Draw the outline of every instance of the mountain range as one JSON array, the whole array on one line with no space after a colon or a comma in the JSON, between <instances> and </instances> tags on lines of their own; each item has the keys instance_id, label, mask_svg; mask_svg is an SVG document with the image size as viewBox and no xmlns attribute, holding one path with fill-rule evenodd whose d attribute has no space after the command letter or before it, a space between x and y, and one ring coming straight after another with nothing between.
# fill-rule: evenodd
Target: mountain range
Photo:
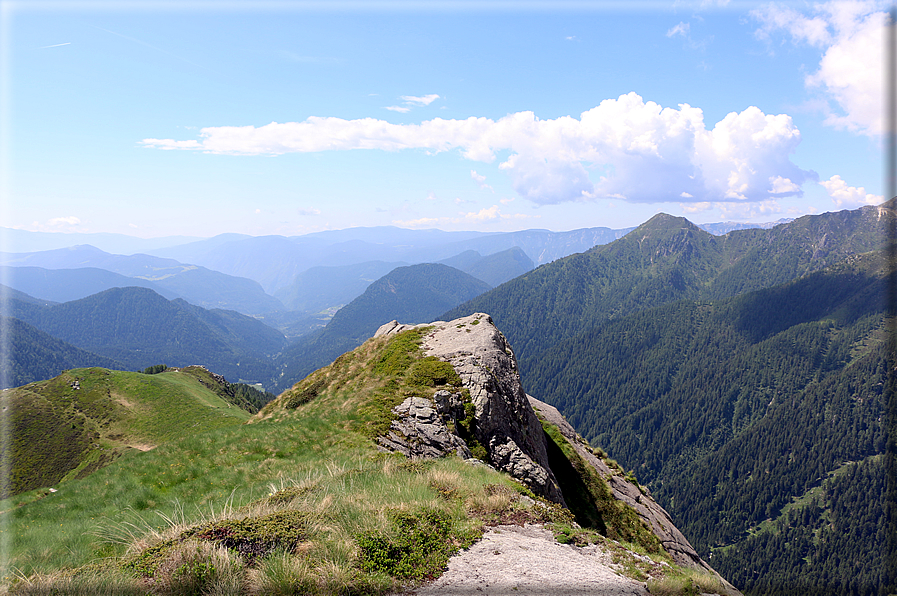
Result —
<instances>
[{"instance_id":1,"label":"mountain range","mask_svg":"<svg viewBox=\"0 0 897 596\"><path fill-rule=\"evenodd\" d=\"M589 443L608 452L652 493L705 559L749 594L872 593L877 585L890 585L881 551L869 547L886 537L885 515L875 494L884 498L886 398L889 385L887 291L895 276L886 241L895 221L894 200L879 206L799 218L768 228L735 229L718 237L682 218L661 214L616 239L541 264L524 245L528 237L548 251L581 242L584 232L546 241L536 230L516 235L513 245L495 253L494 235L398 234L392 245L375 243L388 231L325 233L298 241L281 237L221 239L196 243L183 255L213 260L237 255L240 242L251 248L240 266L249 269L265 249L296 250L295 245L316 246L321 260L288 294L298 301L349 300L338 286L357 284L404 260L384 260L400 254L402 241L445 262L394 267L371 283L330 318L292 342L255 319L230 311L204 309L177 298L169 300L147 288L112 290L61 305L19 295L8 298L6 314L71 345L115 360L132 369L190 357L229 378L258 381L282 391L365 340L384 322L425 323L488 313L513 347L526 392L557 408ZM492 262L504 276L518 267L521 272L492 288L471 272L477 263L488 271ZM297 258L286 269L258 273L271 285L290 268L303 266ZM384 261L347 262L356 249ZM321 279L321 298L306 286Z\"/></svg>"}]
</instances>

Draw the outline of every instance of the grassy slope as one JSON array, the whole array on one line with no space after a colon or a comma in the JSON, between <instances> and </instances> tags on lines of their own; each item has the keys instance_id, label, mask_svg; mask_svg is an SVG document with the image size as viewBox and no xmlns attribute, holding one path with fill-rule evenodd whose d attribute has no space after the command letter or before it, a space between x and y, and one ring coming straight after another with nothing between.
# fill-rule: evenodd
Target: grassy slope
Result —
<instances>
[{"instance_id":1,"label":"grassy slope","mask_svg":"<svg viewBox=\"0 0 897 596\"><path fill-rule=\"evenodd\" d=\"M560 523L567 540L602 541L594 532L585 539L572 529L573 516L558 507L520 498L527 490L504 474L451 457L423 462L380 453L371 437L389 421L389 409L408 393L426 394L437 389L408 381L421 378L418 334L410 331L390 340L381 338L369 341L281 395L248 424L234 425L176 439L148 452L128 454L85 479L63 483L56 492L0 515L1 530L12 539L11 558L2 571L16 593L36 593L49 587L70 589L81 577L104 585L107 593L192 593L174 585L190 580L215 593L231 593L219 587L226 584L241 593L292 593L301 586L309 593L381 593L439 574L451 553L478 537L483 523L536 521Z\"/></svg>"},{"instance_id":2,"label":"grassy slope","mask_svg":"<svg viewBox=\"0 0 897 596\"><path fill-rule=\"evenodd\" d=\"M224 401L200 381L202 371L168 372L156 376L97 368L69 370L52 379L10 390L4 395L11 407L11 469L9 485L3 487L3 497L54 485L62 480L84 476L132 449L145 450L187 434L242 422L249 417L248 413Z\"/></svg>"}]
</instances>

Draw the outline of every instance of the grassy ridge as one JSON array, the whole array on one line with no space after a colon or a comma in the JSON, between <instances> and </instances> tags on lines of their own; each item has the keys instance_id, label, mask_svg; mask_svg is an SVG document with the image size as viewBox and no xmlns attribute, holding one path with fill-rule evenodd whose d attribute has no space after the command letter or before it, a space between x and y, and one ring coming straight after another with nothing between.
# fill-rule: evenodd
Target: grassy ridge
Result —
<instances>
[{"instance_id":1,"label":"grassy ridge","mask_svg":"<svg viewBox=\"0 0 897 596\"><path fill-rule=\"evenodd\" d=\"M403 575L402 569L430 569L425 574L436 573L450 553L476 536L483 519L497 519L521 507L514 496L527 491L507 477L487 468L472 467L455 458L422 463L380 453L365 431L367 424L378 424L390 393L401 392L399 378L413 366L419 349L412 333L391 345L384 340L373 341L319 373L325 378L308 401L292 408L283 408L289 394L272 404L248 425L233 425L173 440L145 453L130 453L87 478L61 484L58 491L4 513L13 548L3 575L11 582L19 574L30 577L15 584L21 591L66 581L59 569L82 569L76 576L104 567L133 587L174 581L167 562L185 556L182 551L193 548L199 525L209 535L217 535L208 525L230 520L259 520L278 512L300 511L307 526L300 554L296 544L275 544L256 561L230 561L241 569L241 582L270 587L286 574L295 583L322 577L369 592L381 592L419 575ZM435 556L401 540L404 530L424 531L418 520L440 520L441 533L427 544L441 543L442 555ZM161 544L162 555L148 562L139 558ZM17 505L15 498L0 505L5 509ZM19 495L23 502L42 494Z\"/></svg>"},{"instance_id":2,"label":"grassy ridge","mask_svg":"<svg viewBox=\"0 0 897 596\"><path fill-rule=\"evenodd\" d=\"M52 379L9 390L3 395L11 408L10 449L4 454L11 471L7 483L0 487L0 496L7 497L39 488L52 486L64 479L83 477L129 450L146 450L186 434L243 422L249 417L248 413L224 401L189 372L171 372L155 375L90 368L67 371Z\"/></svg>"}]
</instances>

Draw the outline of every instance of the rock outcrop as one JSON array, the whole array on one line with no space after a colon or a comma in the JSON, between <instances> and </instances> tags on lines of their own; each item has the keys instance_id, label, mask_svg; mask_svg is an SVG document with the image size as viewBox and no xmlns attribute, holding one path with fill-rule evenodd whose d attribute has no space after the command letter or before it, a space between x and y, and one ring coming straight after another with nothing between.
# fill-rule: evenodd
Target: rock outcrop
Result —
<instances>
[{"instance_id":1,"label":"rock outcrop","mask_svg":"<svg viewBox=\"0 0 897 596\"><path fill-rule=\"evenodd\" d=\"M470 459L472 455L463 439L450 431L446 423L449 419L453 421L458 419L458 405L463 418L463 406L460 401L460 395L440 390L435 397L435 403L427 398L410 396L392 410L396 417L391 424L388 434L379 438L380 445L387 450L403 453L406 457L419 458L434 458L454 453L463 459Z\"/></svg>"},{"instance_id":2,"label":"rock outcrop","mask_svg":"<svg viewBox=\"0 0 897 596\"><path fill-rule=\"evenodd\" d=\"M490 464L520 480L535 492L564 505L563 495L549 466L544 433L539 422L522 389L516 359L510 345L487 314L477 313L451 322L436 322L425 325L433 329L423 337L422 348L427 356L433 356L450 363L460 377L474 407L474 433L478 441L486 448ZM422 326L401 325L393 321L380 327L374 337L386 336Z\"/></svg>"}]
</instances>

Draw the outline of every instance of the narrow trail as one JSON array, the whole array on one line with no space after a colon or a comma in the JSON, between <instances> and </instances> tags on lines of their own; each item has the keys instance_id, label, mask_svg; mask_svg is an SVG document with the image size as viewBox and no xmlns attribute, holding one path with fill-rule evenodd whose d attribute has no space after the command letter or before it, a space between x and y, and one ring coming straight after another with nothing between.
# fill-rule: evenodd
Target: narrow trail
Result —
<instances>
[{"instance_id":1,"label":"narrow trail","mask_svg":"<svg viewBox=\"0 0 897 596\"><path fill-rule=\"evenodd\" d=\"M499 596L513 595L526 596L649 596L644 584L617 574L612 567L611 556L596 544L582 548L558 543L551 532L540 525L528 525L522 527L513 525L500 526L486 532L480 541L451 559L446 572L433 583L406 593L402 596L464 596L468 595Z\"/></svg>"}]
</instances>

